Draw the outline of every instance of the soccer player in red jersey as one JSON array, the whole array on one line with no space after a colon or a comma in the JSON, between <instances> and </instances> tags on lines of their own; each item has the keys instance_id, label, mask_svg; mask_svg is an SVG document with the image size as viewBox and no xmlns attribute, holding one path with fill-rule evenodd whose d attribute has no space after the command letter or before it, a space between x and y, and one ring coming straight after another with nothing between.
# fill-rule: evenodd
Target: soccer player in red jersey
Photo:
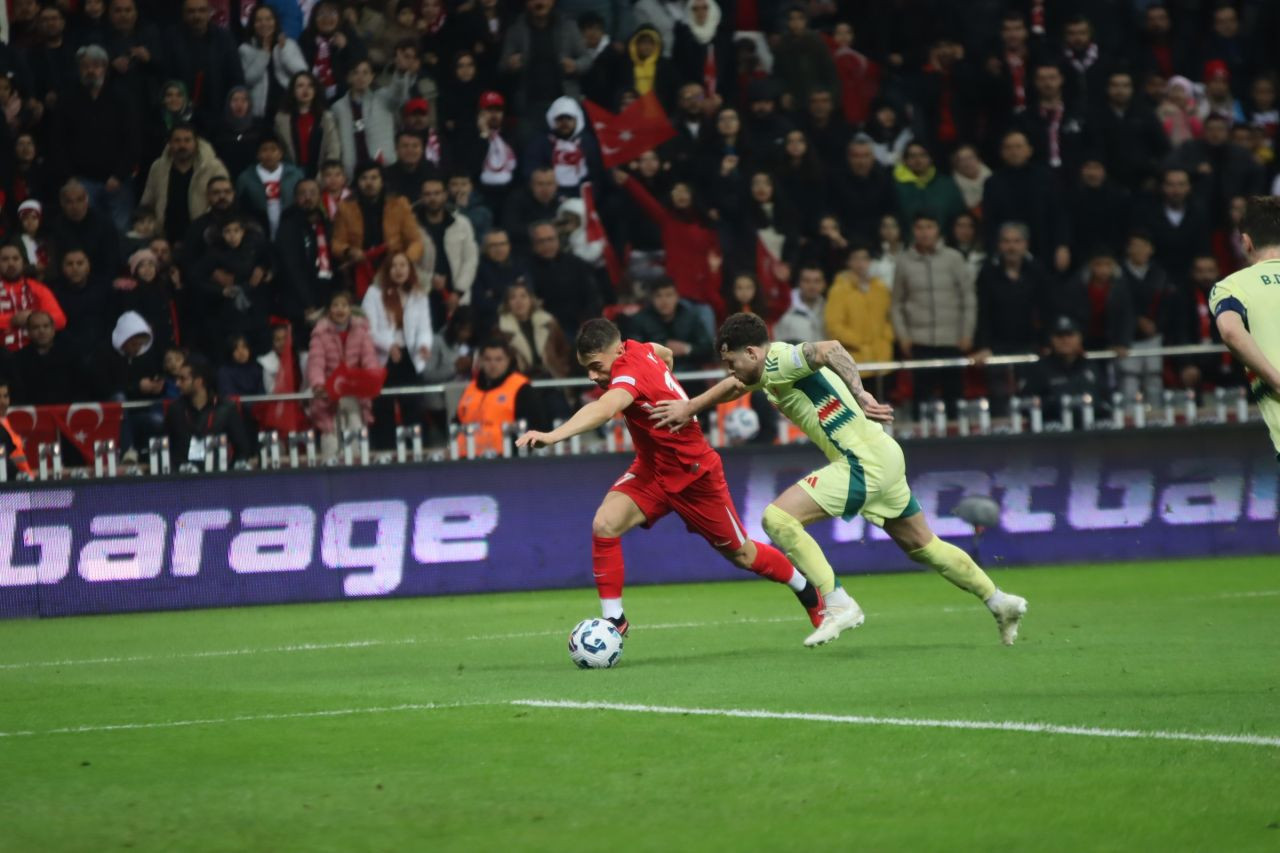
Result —
<instances>
[{"instance_id":1,"label":"soccer player in red jersey","mask_svg":"<svg viewBox=\"0 0 1280 853\"><path fill-rule=\"evenodd\" d=\"M747 538L728 489L719 455L709 446L696 420L674 432L669 428L656 428L650 416L657 402L689 399L671 372L672 351L658 344L622 341L618 328L606 319L593 319L583 325L576 339L577 356L590 378L606 391L600 398L582 407L569 420L551 432L526 431L517 441L517 446L546 447L601 426L622 412L637 454L628 470L614 483L597 510L592 525L592 562L603 614L625 635L629 626L622 607L624 564L620 536L638 526L649 527L668 512L677 512L691 532L696 532L736 566L792 588L815 626L820 625L823 603L819 593L777 548Z\"/></svg>"}]
</instances>

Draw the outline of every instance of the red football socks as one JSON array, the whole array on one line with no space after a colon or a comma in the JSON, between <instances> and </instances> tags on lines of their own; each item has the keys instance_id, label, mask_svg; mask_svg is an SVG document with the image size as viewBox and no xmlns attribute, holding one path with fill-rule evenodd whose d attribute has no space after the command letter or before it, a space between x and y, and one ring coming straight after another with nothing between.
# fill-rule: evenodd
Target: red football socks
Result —
<instances>
[{"instance_id":1,"label":"red football socks","mask_svg":"<svg viewBox=\"0 0 1280 853\"><path fill-rule=\"evenodd\" d=\"M760 542L754 541L757 551L756 557L751 566L751 571L763 577L779 583L788 584L796 573L795 568L782 552L771 545Z\"/></svg>"},{"instance_id":2,"label":"red football socks","mask_svg":"<svg viewBox=\"0 0 1280 853\"><path fill-rule=\"evenodd\" d=\"M624 562L621 541L618 537L601 537L592 535L592 557L594 577L600 599L621 599L624 579Z\"/></svg>"}]
</instances>

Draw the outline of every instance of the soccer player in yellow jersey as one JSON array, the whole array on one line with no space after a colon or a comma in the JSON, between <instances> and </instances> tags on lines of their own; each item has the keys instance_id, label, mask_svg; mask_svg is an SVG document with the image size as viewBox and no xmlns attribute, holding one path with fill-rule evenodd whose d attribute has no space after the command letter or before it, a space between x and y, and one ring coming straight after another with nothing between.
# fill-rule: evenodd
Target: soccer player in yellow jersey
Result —
<instances>
[{"instance_id":1,"label":"soccer player in yellow jersey","mask_svg":"<svg viewBox=\"0 0 1280 853\"><path fill-rule=\"evenodd\" d=\"M803 528L825 518L851 518L858 514L884 529L912 560L932 567L951 583L978 596L995 616L1003 643L1013 644L1028 603L1024 598L1002 592L965 551L935 536L907 484L903 451L879 424L892 421L892 410L864 390L853 359L837 341L770 344L768 330L759 316L739 313L728 318L718 333L717 347L731 375L693 400L660 402L652 416L660 425L681 426L702 410L762 388L771 402L825 454L830 462L787 489L763 513L763 528L825 597L822 623L804 640L806 647L823 644L864 623L864 611L841 586L819 545Z\"/></svg>"},{"instance_id":2,"label":"soccer player in yellow jersey","mask_svg":"<svg viewBox=\"0 0 1280 853\"><path fill-rule=\"evenodd\" d=\"M1252 265L1229 276L1216 284L1210 293L1209 304L1223 341L1239 361L1244 364L1251 391L1268 426L1273 444L1280 460L1280 197L1255 197L1249 199L1241 227L1243 247Z\"/></svg>"}]
</instances>

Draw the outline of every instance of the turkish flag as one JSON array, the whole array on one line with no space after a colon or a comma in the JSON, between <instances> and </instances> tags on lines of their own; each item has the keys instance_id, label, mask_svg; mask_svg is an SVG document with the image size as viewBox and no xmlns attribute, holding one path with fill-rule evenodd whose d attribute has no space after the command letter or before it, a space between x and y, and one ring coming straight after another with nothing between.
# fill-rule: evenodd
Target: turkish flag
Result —
<instances>
[{"instance_id":1,"label":"turkish flag","mask_svg":"<svg viewBox=\"0 0 1280 853\"><path fill-rule=\"evenodd\" d=\"M372 369L354 368L342 363L326 380L326 391L331 400L335 401L345 396L361 399L371 399L377 397L381 391L388 373L385 368Z\"/></svg>"},{"instance_id":2,"label":"turkish flag","mask_svg":"<svg viewBox=\"0 0 1280 853\"><path fill-rule=\"evenodd\" d=\"M593 187L589 181L583 183L580 190L586 214L585 233L588 242L604 241L604 247L603 254L607 273L613 285L618 285L622 277L622 267L602 223L595 203Z\"/></svg>"},{"instance_id":3,"label":"turkish flag","mask_svg":"<svg viewBox=\"0 0 1280 853\"><path fill-rule=\"evenodd\" d=\"M38 407L47 411L56 422L57 428L79 451L83 459L88 461L93 459L93 446L95 442L109 440L119 441L123 410L118 402L73 403L69 405Z\"/></svg>"},{"instance_id":4,"label":"turkish flag","mask_svg":"<svg viewBox=\"0 0 1280 853\"><path fill-rule=\"evenodd\" d=\"M651 92L636 99L619 114L615 115L588 100L584 100L584 106L600 144L604 167L610 168L630 162L646 151L654 149L675 136L675 132L655 94Z\"/></svg>"},{"instance_id":5,"label":"turkish flag","mask_svg":"<svg viewBox=\"0 0 1280 853\"><path fill-rule=\"evenodd\" d=\"M6 415L11 429L21 437L33 460L39 445L51 443L57 440L59 433L58 422L50 410L52 407L16 406L10 408Z\"/></svg>"}]
</instances>

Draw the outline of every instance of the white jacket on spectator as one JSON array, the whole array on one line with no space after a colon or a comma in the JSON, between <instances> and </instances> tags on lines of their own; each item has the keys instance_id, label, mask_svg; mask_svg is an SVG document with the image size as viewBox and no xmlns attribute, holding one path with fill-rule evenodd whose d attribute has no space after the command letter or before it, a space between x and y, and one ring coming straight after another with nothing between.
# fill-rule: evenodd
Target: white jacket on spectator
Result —
<instances>
[{"instance_id":1,"label":"white jacket on spectator","mask_svg":"<svg viewBox=\"0 0 1280 853\"><path fill-rule=\"evenodd\" d=\"M287 91L291 77L298 72L310 69L297 43L291 39L286 39L268 51L261 49L251 42L239 45L239 56L251 98L251 114L258 119L265 115L270 84L269 73L273 73L278 84Z\"/></svg>"},{"instance_id":2,"label":"white jacket on spectator","mask_svg":"<svg viewBox=\"0 0 1280 853\"><path fill-rule=\"evenodd\" d=\"M478 270L479 253L473 225L465 216L457 212L450 212L445 215L451 220L445 229L443 250L448 261L452 276L452 288L460 294L460 304L470 304L470 292ZM429 232L423 229L424 245L428 246L423 258L430 256L433 269L435 261L435 253L441 247L435 247Z\"/></svg>"},{"instance_id":3,"label":"white jacket on spectator","mask_svg":"<svg viewBox=\"0 0 1280 853\"><path fill-rule=\"evenodd\" d=\"M568 240L569 248L572 253L594 267L603 267L604 240L590 241L587 236L587 225L584 201L580 198L571 198L562 202L558 209L558 216L562 217L567 214L577 217L579 225L569 235Z\"/></svg>"},{"instance_id":4,"label":"white jacket on spectator","mask_svg":"<svg viewBox=\"0 0 1280 853\"><path fill-rule=\"evenodd\" d=\"M413 290L403 301L403 313L402 330L394 329L384 307L381 286L375 282L367 290L362 303L362 309L369 322L371 335L379 360L386 364L392 345L401 345L412 360L416 372L423 373L428 360L421 352L421 348L432 349L433 335L429 294L421 288Z\"/></svg>"},{"instance_id":5,"label":"white jacket on spectator","mask_svg":"<svg viewBox=\"0 0 1280 853\"><path fill-rule=\"evenodd\" d=\"M395 123L396 97L388 88L369 91L361 102L367 147L370 157L384 165L390 165L396 161L395 140L396 127ZM357 158L355 127L350 92L333 103L331 110L337 124L341 146L341 158L349 181L354 181Z\"/></svg>"}]
</instances>

